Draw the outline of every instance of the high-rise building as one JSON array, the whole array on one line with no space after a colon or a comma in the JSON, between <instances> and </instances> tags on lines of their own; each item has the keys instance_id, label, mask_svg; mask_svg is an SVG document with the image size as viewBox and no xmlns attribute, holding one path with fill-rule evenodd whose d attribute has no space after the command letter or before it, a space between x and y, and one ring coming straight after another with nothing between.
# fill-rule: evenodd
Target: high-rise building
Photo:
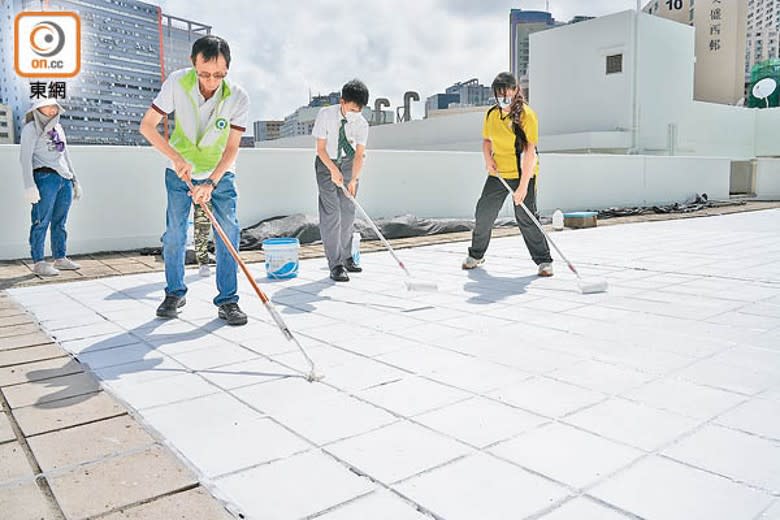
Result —
<instances>
[{"instance_id":1,"label":"high-rise building","mask_svg":"<svg viewBox=\"0 0 780 520\"><path fill-rule=\"evenodd\" d=\"M643 11L647 13L659 16L679 22L684 24L693 25L694 21L694 0L652 0L644 6Z\"/></svg>"},{"instance_id":2,"label":"high-rise building","mask_svg":"<svg viewBox=\"0 0 780 520\"><path fill-rule=\"evenodd\" d=\"M165 76L174 71L191 66L191 51L193 42L201 37L211 33L211 26L202 24L185 19L161 13L161 28L163 41L164 69Z\"/></svg>"},{"instance_id":3,"label":"high-rise building","mask_svg":"<svg viewBox=\"0 0 780 520\"><path fill-rule=\"evenodd\" d=\"M510 28L510 70L515 77L519 79L523 78L527 80L529 59L530 55L529 37L532 33L555 27L562 24L555 21L551 13L542 11L533 11L518 9L510 9Z\"/></svg>"},{"instance_id":4,"label":"high-rise building","mask_svg":"<svg viewBox=\"0 0 780 520\"><path fill-rule=\"evenodd\" d=\"M750 63L746 56L751 54L751 47L748 41L748 28L753 20L753 34L762 35L767 18L765 9L769 9L769 4L780 4L780 0L653 0L644 7L645 12L693 26L695 30L694 100L728 104L734 104L744 97L746 80L749 75ZM773 8L772 17L780 16ZM762 30L758 29L759 17L762 23ZM777 42L777 30L773 34Z\"/></svg>"},{"instance_id":5,"label":"high-rise building","mask_svg":"<svg viewBox=\"0 0 780 520\"><path fill-rule=\"evenodd\" d=\"M81 19L82 68L79 76L65 81L65 98L60 101L66 111L60 118L70 143L78 144L147 145L138 131L140 121L161 86L163 64L166 73L189 65L190 46L194 39L210 32L210 27L163 14L158 6L136 0L59 0L45 8L77 12ZM30 103L31 82L18 77L13 68L12 58L6 58L1 64L3 68L0 80L0 97L7 99L14 112L16 134L20 133L23 115ZM40 10L44 7L39 0L4 0L0 5L0 37L4 56L13 56L13 24L16 14L25 10ZM164 46L161 59L160 41Z\"/></svg>"},{"instance_id":6,"label":"high-rise building","mask_svg":"<svg viewBox=\"0 0 780 520\"><path fill-rule=\"evenodd\" d=\"M286 116L280 130L280 138L292 137L299 135L310 135L317 115L322 107L312 107L306 106L299 108L291 114Z\"/></svg>"},{"instance_id":7,"label":"high-rise building","mask_svg":"<svg viewBox=\"0 0 780 520\"><path fill-rule=\"evenodd\" d=\"M478 79L474 78L463 82L458 82L446 88L444 93L439 93L427 98L425 107L426 113L426 117L437 111L458 108L478 107L488 105L494 102L493 94L490 87L480 84Z\"/></svg>"},{"instance_id":8,"label":"high-rise building","mask_svg":"<svg viewBox=\"0 0 780 520\"><path fill-rule=\"evenodd\" d=\"M327 95L318 95L311 98L308 107L321 107L334 105L339 103L340 97L341 96L340 92L332 92Z\"/></svg>"},{"instance_id":9,"label":"high-rise building","mask_svg":"<svg viewBox=\"0 0 780 520\"><path fill-rule=\"evenodd\" d=\"M453 94L439 93L431 96L426 99L425 113L427 118L429 113L439 110L447 110L451 105L460 103L460 94Z\"/></svg>"},{"instance_id":10,"label":"high-rise building","mask_svg":"<svg viewBox=\"0 0 780 520\"><path fill-rule=\"evenodd\" d=\"M281 128L284 122L280 120L264 120L262 121L256 121L253 123L254 133L254 138L256 142L261 141L268 141L278 139L281 137Z\"/></svg>"},{"instance_id":11,"label":"high-rise building","mask_svg":"<svg viewBox=\"0 0 780 520\"><path fill-rule=\"evenodd\" d=\"M520 9L510 9L510 61L509 70L518 80L520 86L526 97L530 98L528 72L530 57L530 49L529 38L530 34L568 24L564 22L559 22L554 19L551 13L544 11L532 11ZM592 19L594 17L577 15L567 23L572 24Z\"/></svg>"},{"instance_id":12,"label":"high-rise building","mask_svg":"<svg viewBox=\"0 0 780 520\"><path fill-rule=\"evenodd\" d=\"M14 128L12 112L10 107L4 104L0 104L0 144L14 144Z\"/></svg>"},{"instance_id":13,"label":"high-rise building","mask_svg":"<svg viewBox=\"0 0 780 520\"><path fill-rule=\"evenodd\" d=\"M779 58L780 46L780 0L748 0L747 26L746 33L747 40L746 51L746 78L749 80L750 72L755 64L773 58Z\"/></svg>"},{"instance_id":14,"label":"high-rise building","mask_svg":"<svg viewBox=\"0 0 780 520\"><path fill-rule=\"evenodd\" d=\"M478 79L474 78L464 82L459 82L445 89L445 94L451 94L458 95L460 105L465 106L483 106L489 103L493 95L490 87L480 84Z\"/></svg>"}]
</instances>

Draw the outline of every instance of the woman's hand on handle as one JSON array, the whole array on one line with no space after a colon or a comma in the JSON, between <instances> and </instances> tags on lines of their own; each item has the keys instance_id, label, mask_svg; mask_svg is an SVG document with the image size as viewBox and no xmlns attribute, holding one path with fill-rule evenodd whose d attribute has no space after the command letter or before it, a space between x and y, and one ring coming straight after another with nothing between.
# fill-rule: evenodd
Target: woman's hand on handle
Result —
<instances>
[{"instance_id":1,"label":"woman's hand on handle","mask_svg":"<svg viewBox=\"0 0 780 520\"><path fill-rule=\"evenodd\" d=\"M527 196L528 186L521 181L517 189L512 193L514 204L517 206L521 205Z\"/></svg>"},{"instance_id":2,"label":"woman's hand on handle","mask_svg":"<svg viewBox=\"0 0 780 520\"><path fill-rule=\"evenodd\" d=\"M493 176L497 175L497 164L494 158L490 157L486 159L486 168L488 172L489 175Z\"/></svg>"}]
</instances>

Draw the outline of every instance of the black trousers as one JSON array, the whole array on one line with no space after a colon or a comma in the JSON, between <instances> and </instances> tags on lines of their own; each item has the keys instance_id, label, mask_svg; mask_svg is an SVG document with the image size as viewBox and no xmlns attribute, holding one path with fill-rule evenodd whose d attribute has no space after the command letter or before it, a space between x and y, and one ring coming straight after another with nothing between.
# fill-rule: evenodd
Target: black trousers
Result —
<instances>
[{"instance_id":1,"label":"black trousers","mask_svg":"<svg viewBox=\"0 0 780 520\"><path fill-rule=\"evenodd\" d=\"M475 216L476 222L472 237L472 244L468 251L469 255L477 260L483 258L489 246L493 226L500 210L509 194L499 179L493 176L488 176L477 204ZM543 234L537 227L525 211L519 206L515 206L515 217L527 247L533 260L537 264L552 262L549 246ZM536 177L530 180L526 197L524 203L533 214L537 215L536 198ZM514 191L519 185L520 179L505 179Z\"/></svg>"}]
</instances>

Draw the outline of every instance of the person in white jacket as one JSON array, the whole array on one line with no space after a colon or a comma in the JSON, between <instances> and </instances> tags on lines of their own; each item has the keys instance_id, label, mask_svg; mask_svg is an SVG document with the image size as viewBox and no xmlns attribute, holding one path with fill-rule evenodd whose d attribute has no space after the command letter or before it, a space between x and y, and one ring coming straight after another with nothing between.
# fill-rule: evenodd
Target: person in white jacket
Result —
<instances>
[{"instance_id":1,"label":"person in white jacket","mask_svg":"<svg viewBox=\"0 0 780 520\"><path fill-rule=\"evenodd\" d=\"M35 102L25 116L25 125L22 130L20 141L20 159L25 191L25 200L32 205L29 242L34 263L33 273L42 276L57 276L61 270L75 270L81 267L66 257L66 242L67 238L66 223L72 200L80 198L81 192L70 157L64 131L59 122L62 107L53 99L42 99ZM46 234L51 227L51 246L54 264L50 264L45 261L44 249Z\"/></svg>"}]
</instances>

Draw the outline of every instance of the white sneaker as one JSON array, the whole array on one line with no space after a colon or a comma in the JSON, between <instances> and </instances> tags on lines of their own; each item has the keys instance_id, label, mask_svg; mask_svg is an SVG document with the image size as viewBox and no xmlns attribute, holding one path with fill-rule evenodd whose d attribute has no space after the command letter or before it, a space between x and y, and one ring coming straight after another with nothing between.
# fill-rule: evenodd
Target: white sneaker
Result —
<instances>
[{"instance_id":1,"label":"white sneaker","mask_svg":"<svg viewBox=\"0 0 780 520\"><path fill-rule=\"evenodd\" d=\"M207 264L201 264L198 271L199 276L204 277L210 277L211 275L211 270L209 265Z\"/></svg>"},{"instance_id":2,"label":"white sneaker","mask_svg":"<svg viewBox=\"0 0 780 520\"><path fill-rule=\"evenodd\" d=\"M484 264L485 260L484 257L481 259L476 259L468 255L462 264L462 269L466 270L473 269Z\"/></svg>"},{"instance_id":3,"label":"white sneaker","mask_svg":"<svg viewBox=\"0 0 780 520\"><path fill-rule=\"evenodd\" d=\"M551 263L542 263L538 265L538 276L543 277L549 277L553 276L553 268Z\"/></svg>"},{"instance_id":4,"label":"white sneaker","mask_svg":"<svg viewBox=\"0 0 780 520\"><path fill-rule=\"evenodd\" d=\"M77 270L81 268L80 265L72 261L66 257L62 257L64 258L54 260L54 268L61 270Z\"/></svg>"},{"instance_id":5,"label":"white sneaker","mask_svg":"<svg viewBox=\"0 0 780 520\"><path fill-rule=\"evenodd\" d=\"M41 261L34 264L33 271L34 274L44 277L49 277L58 276L61 272L45 261Z\"/></svg>"}]
</instances>

